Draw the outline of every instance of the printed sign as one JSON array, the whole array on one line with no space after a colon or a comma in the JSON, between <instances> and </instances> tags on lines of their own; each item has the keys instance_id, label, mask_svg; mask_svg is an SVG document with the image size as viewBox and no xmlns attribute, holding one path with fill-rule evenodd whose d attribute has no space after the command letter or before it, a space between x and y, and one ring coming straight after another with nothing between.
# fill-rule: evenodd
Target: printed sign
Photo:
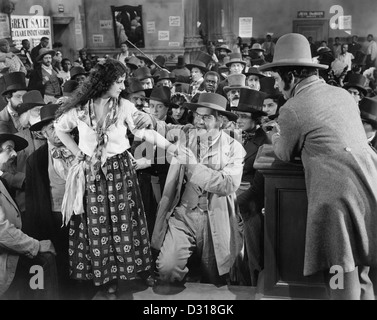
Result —
<instances>
[{"instance_id":1,"label":"printed sign","mask_svg":"<svg viewBox=\"0 0 377 320\"><path fill-rule=\"evenodd\" d=\"M339 19L339 29L342 30L351 30L352 28L352 16L340 16Z\"/></svg>"},{"instance_id":2,"label":"printed sign","mask_svg":"<svg viewBox=\"0 0 377 320\"><path fill-rule=\"evenodd\" d=\"M147 33L155 33L156 31L155 26L155 22L153 21L148 21L147 24Z\"/></svg>"},{"instance_id":3,"label":"printed sign","mask_svg":"<svg viewBox=\"0 0 377 320\"><path fill-rule=\"evenodd\" d=\"M174 27L179 27L181 23L180 22L180 16L169 16L169 26Z\"/></svg>"},{"instance_id":4,"label":"printed sign","mask_svg":"<svg viewBox=\"0 0 377 320\"><path fill-rule=\"evenodd\" d=\"M252 37L253 25L253 18L251 17L240 17L239 20L239 36L242 38L250 38Z\"/></svg>"},{"instance_id":5,"label":"printed sign","mask_svg":"<svg viewBox=\"0 0 377 320\"><path fill-rule=\"evenodd\" d=\"M179 47L180 45L180 43L178 42L169 42L169 47Z\"/></svg>"},{"instance_id":6,"label":"printed sign","mask_svg":"<svg viewBox=\"0 0 377 320\"><path fill-rule=\"evenodd\" d=\"M93 35L93 43L95 44L99 44L104 42L104 38L103 35L99 34L95 35Z\"/></svg>"},{"instance_id":7,"label":"printed sign","mask_svg":"<svg viewBox=\"0 0 377 320\"><path fill-rule=\"evenodd\" d=\"M113 28L113 24L112 20L100 20L100 28L103 29L111 29Z\"/></svg>"},{"instance_id":8,"label":"printed sign","mask_svg":"<svg viewBox=\"0 0 377 320\"><path fill-rule=\"evenodd\" d=\"M8 15L6 14L0 13L0 38L9 38L11 37L10 30Z\"/></svg>"},{"instance_id":9,"label":"printed sign","mask_svg":"<svg viewBox=\"0 0 377 320\"><path fill-rule=\"evenodd\" d=\"M170 39L170 35L169 31L159 31L159 33L158 40L163 41L169 41Z\"/></svg>"},{"instance_id":10,"label":"printed sign","mask_svg":"<svg viewBox=\"0 0 377 320\"><path fill-rule=\"evenodd\" d=\"M325 12L323 11L298 11L297 16L299 18L324 18L325 16Z\"/></svg>"},{"instance_id":11,"label":"printed sign","mask_svg":"<svg viewBox=\"0 0 377 320\"><path fill-rule=\"evenodd\" d=\"M52 42L51 25L51 18L48 16L40 16L36 15L32 16L26 16L16 15L11 17L11 22L12 38L18 50L22 47L21 43L23 39L28 39L30 42L32 48L39 44L42 37L47 37L50 41L50 47Z\"/></svg>"}]
</instances>

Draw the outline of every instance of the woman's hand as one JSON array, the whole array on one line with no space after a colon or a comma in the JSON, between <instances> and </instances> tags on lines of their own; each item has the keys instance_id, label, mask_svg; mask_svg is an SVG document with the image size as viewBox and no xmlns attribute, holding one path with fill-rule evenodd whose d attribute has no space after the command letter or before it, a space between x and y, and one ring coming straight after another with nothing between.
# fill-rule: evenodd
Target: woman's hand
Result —
<instances>
[{"instance_id":1,"label":"woman's hand","mask_svg":"<svg viewBox=\"0 0 377 320\"><path fill-rule=\"evenodd\" d=\"M146 158L142 158L135 160L135 164L134 166L135 170L142 170L147 168L151 166L151 161Z\"/></svg>"},{"instance_id":2,"label":"woman's hand","mask_svg":"<svg viewBox=\"0 0 377 320\"><path fill-rule=\"evenodd\" d=\"M76 154L75 157L75 161L80 162L85 160L86 156L80 149Z\"/></svg>"}]
</instances>

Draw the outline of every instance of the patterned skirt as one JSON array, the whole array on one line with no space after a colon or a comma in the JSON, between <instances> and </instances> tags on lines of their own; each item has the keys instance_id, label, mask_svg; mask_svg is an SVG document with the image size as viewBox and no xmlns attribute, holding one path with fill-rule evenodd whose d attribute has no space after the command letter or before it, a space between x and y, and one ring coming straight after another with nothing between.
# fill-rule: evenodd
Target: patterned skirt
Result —
<instances>
[{"instance_id":1,"label":"patterned skirt","mask_svg":"<svg viewBox=\"0 0 377 320\"><path fill-rule=\"evenodd\" d=\"M101 170L94 176L91 171L91 167L88 163L85 170L86 182L86 212L78 216L74 216L70 222L69 245L70 267L71 278L79 280L93 280L96 286L104 285L110 281L118 279L125 280L132 280L137 277L137 273L145 271L152 271L152 261L148 230L137 175L131 163L128 153L126 152L108 159L106 163L107 175Z\"/></svg>"}]
</instances>

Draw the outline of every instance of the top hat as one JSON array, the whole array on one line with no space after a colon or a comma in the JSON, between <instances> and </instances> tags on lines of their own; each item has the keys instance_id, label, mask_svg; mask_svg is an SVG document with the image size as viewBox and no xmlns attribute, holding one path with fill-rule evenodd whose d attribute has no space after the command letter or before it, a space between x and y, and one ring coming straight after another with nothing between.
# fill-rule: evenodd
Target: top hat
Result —
<instances>
[{"instance_id":1,"label":"top hat","mask_svg":"<svg viewBox=\"0 0 377 320\"><path fill-rule=\"evenodd\" d=\"M69 80L65 82L63 86L63 96L71 96L74 91L78 88L79 84L77 81L73 80Z\"/></svg>"},{"instance_id":2,"label":"top hat","mask_svg":"<svg viewBox=\"0 0 377 320\"><path fill-rule=\"evenodd\" d=\"M153 78L153 76L152 76L149 68L147 67L143 67L139 68L133 72L133 76L139 80L144 80L148 78Z\"/></svg>"},{"instance_id":3,"label":"top hat","mask_svg":"<svg viewBox=\"0 0 377 320\"><path fill-rule=\"evenodd\" d=\"M221 51L219 50L224 50L228 52L226 53L231 53L232 51L227 45L223 44L224 45L221 45L215 48L216 50Z\"/></svg>"},{"instance_id":4,"label":"top hat","mask_svg":"<svg viewBox=\"0 0 377 320\"><path fill-rule=\"evenodd\" d=\"M27 91L27 89L25 75L23 72L13 72L3 76L3 80L5 84L5 88L1 95L5 95L8 93L18 91Z\"/></svg>"},{"instance_id":5,"label":"top hat","mask_svg":"<svg viewBox=\"0 0 377 320\"><path fill-rule=\"evenodd\" d=\"M206 53L202 52L200 52L200 53L194 62L190 64L187 64L187 68L190 70L195 67L201 70L203 74L207 73L209 71L208 68L209 63L212 61L212 57Z\"/></svg>"},{"instance_id":6,"label":"top hat","mask_svg":"<svg viewBox=\"0 0 377 320\"><path fill-rule=\"evenodd\" d=\"M180 55L179 57L178 55L177 68L184 68L186 65L185 60L183 55Z\"/></svg>"},{"instance_id":7,"label":"top hat","mask_svg":"<svg viewBox=\"0 0 377 320\"><path fill-rule=\"evenodd\" d=\"M154 75L154 79L155 77L156 81L164 80L168 79L167 80L175 81L175 75L166 70L160 70Z\"/></svg>"},{"instance_id":8,"label":"top hat","mask_svg":"<svg viewBox=\"0 0 377 320\"><path fill-rule=\"evenodd\" d=\"M154 60L155 63L161 67L164 68L166 63L166 58L164 56L158 55L160 56L157 56Z\"/></svg>"},{"instance_id":9,"label":"top hat","mask_svg":"<svg viewBox=\"0 0 377 320\"><path fill-rule=\"evenodd\" d=\"M225 93L226 93L231 90L245 88L251 89L245 85L246 83L246 76L243 74L232 74L227 77L228 83L229 85L224 87L223 89Z\"/></svg>"},{"instance_id":10,"label":"top hat","mask_svg":"<svg viewBox=\"0 0 377 320\"><path fill-rule=\"evenodd\" d=\"M171 93L170 88L169 88L165 86L159 86L161 87L156 87L153 89L149 98L149 100L152 100L161 102L165 105L169 107L173 105L170 100L171 98Z\"/></svg>"},{"instance_id":11,"label":"top hat","mask_svg":"<svg viewBox=\"0 0 377 320\"><path fill-rule=\"evenodd\" d=\"M263 116L267 116L267 113L263 111L263 104L265 99L267 95L266 93L258 91L251 89L242 88L240 91L240 98L238 106L235 110L236 111L250 113L258 117Z\"/></svg>"},{"instance_id":12,"label":"top hat","mask_svg":"<svg viewBox=\"0 0 377 320\"><path fill-rule=\"evenodd\" d=\"M15 145L14 149L17 153L18 152L24 149L28 146L28 141L23 138L15 134L11 134L8 127L6 123L5 122L0 124L0 145L9 140L13 141Z\"/></svg>"},{"instance_id":13,"label":"top hat","mask_svg":"<svg viewBox=\"0 0 377 320\"><path fill-rule=\"evenodd\" d=\"M246 66L246 62L242 60L242 54L240 53L231 53L229 56L229 60L226 64L226 66L230 68L231 64L235 63L239 63L244 65L245 66Z\"/></svg>"},{"instance_id":14,"label":"top hat","mask_svg":"<svg viewBox=\"0 0 377 320\"><path fill-rule=\"evenodd\" d=\"M181 92L179 93L189 94L190 85L187 83L177 82L174 84L175 90L175 92Z\"/></svg>"},{"instance_id":15,"label":"top hat","mask_svg":"<svg viewBox=\"0 0 377 320\"><path fill-rule=\"evenodd\" d=\"M266 93L266 95L267 95L265 99L269 98L272 99L278 99L282 94L279 89L275 87L275 83L276 83L275 79L272 77L266 77L260 80L260 87L261 85L260 91Z\"/></svg>"},{"instance_id":16,"label":"top hat","mask_svg":"<svg viewBox=\"0 0 377 320\"><path fill-rule=\"evenodd\" d=\"M131 94L139 92L144 92L146 97L149 97L152 91L152 89L144 89L143 85L139 79L134 77L132 78L130 78L127 80L128 84L125 90L125 91L127 94Z\"/></svg>"},{"instance_id":17,"label":"top hat","mask_svg":"<svg viewBox=\"0 0 377 320\"><path fill-rule=\"evenodd\" d=\"M259 71L258 68L254 67L250 67L246 73L245 72L246 77L250 76L251 75L255 75L259 77L259 79L265 78L266 76Z\"/></svg>"},{"instance_id":18,"label":"top hat","mask_svg":"<svg viewBox=\"0 0 377 320\"><path fill-rule=\"evenodd\" d=\"M51 55L51 57L55 56L56 52L54 50L50 50L46 48L42 48L39 50L39 54L36 59L37 62L41 62L41 61L45 55Z\"/></svg>"},{"instance_id":19,"label":"top hat","mask_svg":"<svg viewBox=\"0 0 377 320\"><path fill-rule=\"evenodd\" d=\"M352 87L357 89L361 91L362 92L364 96L368 93L368 91L366 87L367 78L364 75L360 74L350 74L348 78L348 82L343 86L344 89L348 89Z\"/></svg>"},{"instance_id":20,"label":"top hat","mask_svg":"<svg viewBox=\"0 0 377 320\"><path fill-rule=\"evenodd\" d=\"M251 48L250 50L261 51L261 52L265 52L265 49L262 48L261 44L257 43L254 43Z\"/></svg>"},{"instance_id":21,"label":"top hat","mask_svg":"<svg viewBox=\"0 0 377 320\"><path fill-rule=\"evenodd\" d=\"M127 65L131 68L135 69L139 68L140 64L140 60L136 57L134 56L132 56L126 60L126 65Z\"/></svg>"},{"instance_id":22,"label":"top hat","mask_svg":"<svg viewBox=\"0 0 377 320\"><path fill-rule=\"evenodd\" d=\"M236 121L238 116L231 112L227 111L226 110L227 104L228 102L226 98L221 95L214 93L201 93L199 96L198 102L196 103L184 103L182 107L186 107L191 110L194 111L199 107L203 107L212 109L217 111L221 114L226 116L232 121Z\"/></svg>"},{"instance_id":23,"label":"top hat","mask_svg":"<svg viewBox=\"0 0 377 320\"><path fill-rule=\"evenodd\" d=\"M326 65L315 63L313 61L309 42L306 37L300 34L294 33L290 33L281 37L277 42L275 48L275 52L272 63L268 63L259 67L259 70L264 71L270 70L276 67L294 66L303 67L311 67L319 69L328 69L328 66Z\"/></svg>"},{"instance_id":24,"label":"top hat","mask_svg":"<svg viewBox=\"0 0 377 320\"><path fill-rule=\"evenodd\" d=\"M76 66L78 67L74 67L70 69L70 75L72 80L75 76L81 75L83 75L87 76L88 74L84 68L80 66Z\"/></svg>"},{"instance_id":25,"label":"top hat","mask_svg":"<svg viewBox=\"0 0 377 320\"><path fill-rule=\"evenodd\" d=\"M46 104L44 100L40 92L41 91L33 90L24 94L22 98L23 101L19 108L17 112L20 115L29 110L33 109L34 107L47 105Z\"/></svg>"},{"instance_id":26,"label":"top hat","mask_svg":"<svg viewBox=\"0 0 377 320\"><path fill-rule=\"evenodd\" d=\"M55 115L60 106L61 105L55 104L48 104L41 108L40 113L40 118L41 120L33 125L28 129L31 131L38 131L42 130L43 127L55 119Z\"/></svg>"},{"instance_id":27,"label":"top hat","mask_svg":"<svg viewBox=\"0 0 377 320\"><path fill-rule=\"evenodd\" d=\"M369 98L370 97L366 97L361 100L359 104L359 108L361 113L361 119L362 119L373 125L374 128L377 128L377 97Z\"/></svg>"}]
</instances>

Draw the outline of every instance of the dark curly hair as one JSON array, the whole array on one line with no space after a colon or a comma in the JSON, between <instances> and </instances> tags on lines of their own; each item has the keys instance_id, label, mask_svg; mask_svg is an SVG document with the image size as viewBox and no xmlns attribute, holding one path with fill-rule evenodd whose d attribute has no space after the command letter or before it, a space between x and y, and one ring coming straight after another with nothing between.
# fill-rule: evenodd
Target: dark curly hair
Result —
<instances>
[{"instance_id":1,"label":"dark curly hair","mask_svg":"<svg viewBox=\"0 0 377 320\"><path fill-rule=\"evenodd\" d=\"M123 76L127 74L127 68L122 63L115 59L107 58L104 62L100 62L96 64L88 77L81 86L78 87L73 96L62 105L58 110L56 114L57 117L69 111L70 110L79 106L84 106L89 100L98 98L108 91L115 81L119 80L119 77Z\"/></svg>"}]
</instances>

